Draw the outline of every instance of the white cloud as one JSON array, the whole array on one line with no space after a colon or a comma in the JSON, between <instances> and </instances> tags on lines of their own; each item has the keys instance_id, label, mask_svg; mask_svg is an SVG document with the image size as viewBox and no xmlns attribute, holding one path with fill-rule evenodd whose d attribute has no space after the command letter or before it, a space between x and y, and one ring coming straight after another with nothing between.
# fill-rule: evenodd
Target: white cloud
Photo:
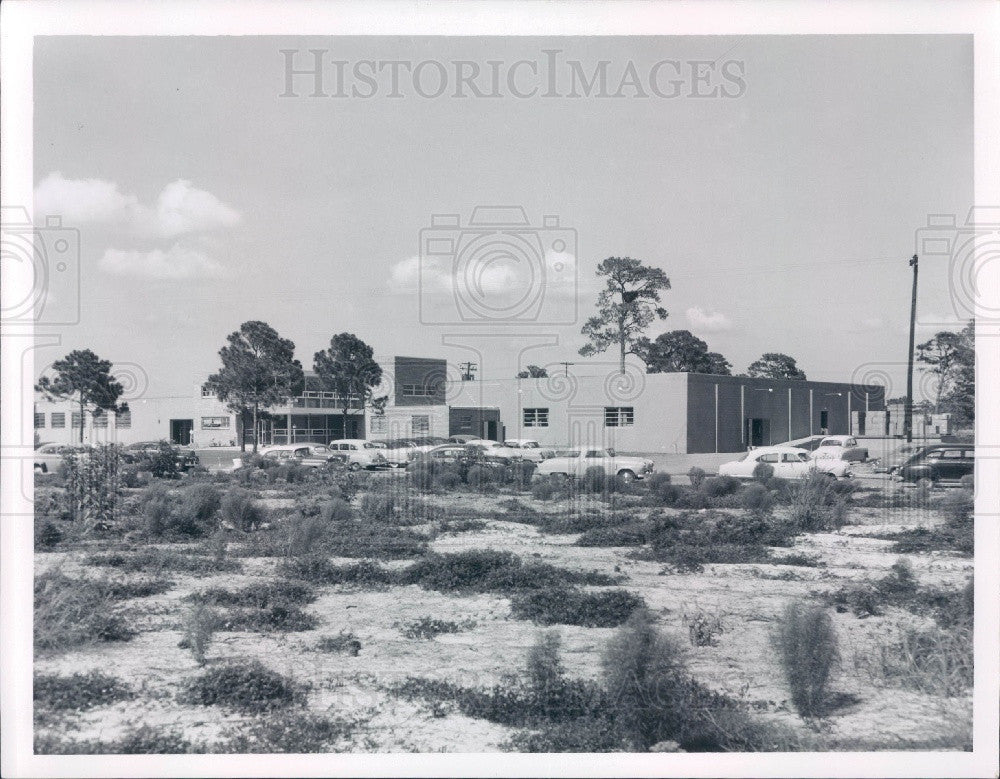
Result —
<instances>
[{"instance_id":1,"label":"white cloud","mask_svg":"<svg viewBox=\"0 0 1000 779\"><path fill-rule=\"evenodd\" d=\"M732 329L733 325L730 319L720 312L707 313L699 307L691 307L686 310L685 315L690 325L697 330L707 332L719 332Z\"/></svg>"},{"instance_id":2,"label":"white cloud","mask_svg":"<svg viewBox=\"0 0 1000 779\"><path fill-rule=\"evenodd\" d=\"M166 250L155 249L148 251L126 251L115 249L108 249L99 261L100 268L109 274L159 280L176 280L202 278L220 278L225 276L225 269L219 262L200 251L175 244Z\"/></svg>"},{"instance_id":3,"label":"white cloud","mask_svg":"<svg viewBox=\"0 0 1000 779\"><path fill-rule=\"evenodd\" d=\"M68 226L84 226L90 224L107 224L129 230L140 238L167 238L202 233L239 224L239 213L209 192L195 188L188 180L177 180L166 185L159 195L154 206L143 205L135 195L122 193L116 183L99 179L67 179L58 171L49 174L35 189L35 210L38 218L48 215L61 215Z\"/></svg>"},{"instance_id":4,"label":"white cloud","mask_svg":"<svg viewBox=\"0 0 1000 779\"><path fill-rule=\"evenodd\" d=\"M73 226L93 223L126 222L138 215L139 207L137 198L121 193L115 183L98 179L66 179L59 171L48 174L36 188L34 197L37 222L44 223L44 216L62 216L65 224Z\"/></svg>"},{"instance_id":5,"label":"white cloud","mask_svg":"<svg viewBox=\"0 0 1000 779\"><path fill-rule=\"evenodd\" d=\"M167 185L159 196L155 214L155 227L163 235L169 237L185 234L210 231L218 228L235 226L240 220L240 214L223 203L214 195L206 191L194 188L189 181L178 180Z\"/></svg>"},{"instance_id":6,"label":"white cloud","mask_svg":"<svg viewBox=\"0 0 1000 779\"><path fill-rule=\"evenodd\" d=\"M519 299L535 284L545 283L547 294L576 294L576 260L571 253L550 251L545 256L543 269L539 267L537 259L501 254L494 256L484 255L473 262L456 264L453 258L441 256L412 256L393 264L389 276L389 288L391 292L414 293L421 289L423 294L453 294L457 286L465 296L480 298L498 298L513 297Z\"/></svg>"}]
</instances>

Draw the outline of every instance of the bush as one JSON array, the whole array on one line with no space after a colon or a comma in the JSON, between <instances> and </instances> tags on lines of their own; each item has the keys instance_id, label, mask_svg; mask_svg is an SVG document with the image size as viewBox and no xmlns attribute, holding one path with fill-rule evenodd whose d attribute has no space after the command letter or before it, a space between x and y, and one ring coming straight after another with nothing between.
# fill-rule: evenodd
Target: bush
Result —
<instances>
[{"instance_id":1,"label":"bush","mask_svg":"<svg viewBox=\"0 0 1000 779\"><path fill-rule=\"evenodd\" d=\"M63 500L63 514L72 520L83 524L86 532L108 529L119 517L124 486L122 478L123 462L121 446L113 444L102 444L95 447L84 457L73 454L65 455L59 469L64 481Z\"/></svg>"},{"instance_id":2,"label":"bush","mask_svg":"<svg viewBox=\"0 0 1000 779\"><path fill-rule=\"evenodd\" d=\"M63 539L63 534L50 520L40 524L36 524L35 540L34 545L36 550L50 550L59 544Z\"/></svg>"},{"instance_id":3,"label":"bush","mask_svg":"<svg viewBox=\"0 0 1000 779\"><path fill-rule=\"evenodd\" d=\"M344 499L339 497L335 497L324 504L321 509L320 515L325 523L331 523L346 522L354 519L354 510L350 503Z\"/></svg>"},{"instance_id":4,"label":"bush","mask_svg":"<svg viewBox=\"0 0 1000 779\"><path fill-rule=\"evenodd\" d=\"M463 483L460 472L455 468L449 467L439 468L434 477L433 483L436 488L447 490L452 490L457 488Z\"/></svg>"},{"instance_id":5,"label":"bush","mask_svg":"<svg viewBox=\"0 0 1000 779\"><path fill-rule=\"evenodd\" d=\"M591 466L586 469L579 482L580 489L587 493L605 493L610 491L614 491L614 479L607 476L605 469L601 466Z\"/></svg>"},{"instance_id":6,"label":"bush","mask_svg":"<svg viewBox=\"0 0 1000 779\"><path fill-rule=\"evenodd\" d=\"M625 622L634 611L645 607L645 601L640 597L623 590L613 590L596 593L588 593L555 584L543 589L528 590L514 597L512 601L512 617L519 619L529 619L543 625L560 624L580 625L586 627L615 627Z\"/></svg>"},{"instance_id":7,"label":"bush","mask_svg":"<svg viewBox=\"0 0 1000 779\"><path fill-rule=\"evenodd\" d=\"M228 571L239 571L242 567L237 561L226 559L221 560L201 554L185 554L153 547L147 547L128 552L123 551L92 554L83 560L84 565L110 567L124 572L139 573L158 573L164 571L173 571L189 573L196 575L211 575Z\"/></svg>"},{"instance_id":8,"label":"bush","mask_svg":"<svg viewBox=\"0 0 1000 779\"><path fill-rule=\"evenodd\" d=\"M120 738L114 741L63 739L57 737L36 735L34 741L34 754L55 755L162 754L184 754L206 752L206 747L202 744L194 744L186 739L177 731L143 725L129 730Z\"/></svg>"},{"instance_id":9,"label":"bush","mask_svg":"<svg viewBox=\"0 0 1000 779\"><path fill-rule=\"evenodd\" d=\"M368 492L363 495L360 506L360 512L364 520L388 521L395 518L398 500L397 495L390 492Z\"/></svg>"},{"instance_id":10,"label":"bush","mask_svg":"<svg viewBox=\"0 0 1000 779\"><path fill-rule=\"evenodd\" d=\"M758 464L754 467L752 475L754 480L765 485L769 483L774 476L774 468L770 464L763 462L758 462Z\"/></svg>"},{"instance_id":11,"label":"bush","mask_svg":"<svg viewBox=\"0 0 1000 779\"><path fill-rule=\"evenodd\" d=\"M407 467L407 477L415 488L424 492L429 492L435 487L435 469L433 461L427 458L420 458L411 461Z\"/></svg>"},{"instance_id":12,"label":"bush","mask_svg":"<svg viewBox=\"0 0 1000 779\"><path fill-rule=\"evenodd\" d=\"M287 524L287 556L298 556L312 553L326 534L329 525L318 517L293 516Z\"/></svg>"},{"instance_id":13,"label":"bush","mask_svg":"<svg viewBox=\"0 0 1000 779\"><path fill-rule=\"evenodd\" d=\"M34 644L36 649L57 651L94 641L128 641L135 635L126 618L116 607L112 593L99 583L81 579L72 579L57 571L51 571L36 577L34 587Z\"/></svg>"},{"instance_id":14,"label":"bush","mask_svg":"<svg viewBox=\"0 0 1000 779\"><path fill-rule=\"evenodd\" d=\"M75 673L70 676L63 676L55 674L35 674L33 697L35 705L60 710L73 710L80 711L134 698L134 693L129 686L117 678L105 674L97 669L86 673Z\"/></svg>"},{"instance_id":15,"label":"bush","mask_svg":"<svg viewBox=\"0 0 1000 779\"><path fill-rule=\"evenodd\" d=\"M599 527L584 531L575 543L580 546L639 546L646 543L649 533L649 523L632 523L615 527Z\"/></svg>"},{"instance_id":16,"label":"bush","mask_svg":"<svg viewBox=\"0 0 1000 779\"><path fill-rule=\"evenodd\" d=\"M758 483L753 483L745 487L740 493L740 503L743 508L752 513L760 515L768 515L772 512L775 501L773 494L762 484Z\"/></svg>"},{"instance_id":17,"label":"bush","mask_svg":"<svg viewBox=\"0 0 1000 779\"><path fill-rule=\"evenodd\" d=\"M789 518L800 531L809 532L819 532L839 529L844 523L846 506L842 498L838 498L834 490L834 478L817 470L812 470L807 477L792 482L789 486L790 503Z\"/></svg>"},{"instance_id":18,"label":"bush","mask_svg":"<svg viewBox=\"0 0 1000 779\"><path fill-rule=\"evenodd\" d=\"M787 605L777 631L776 637L782 664L791 692L793 704L803 717L821 716L824 712L828 701L828 685L831 671L838 658L837 641L830 615L824 609L796 602Z\"/></svg>"},{"instance_id":19,"label":"bush","mask_svg":"<svg viewBox=\"0 0 1000 779\"><path fill-rule=\"evenodd\" d=\"M317 647L320 651L327 652L347 654L351 656L358 656L361 648L361 643L353 633L341 631L337 636L330 636L324 637L318 642Z\"/></svg>"},{"instance_id":20,"label":"bush","mask_svg":"<svg viewBox=\"0 0 1000 779\"><path fill-rule=\"evenodd\" d=\"M217 512L219 511L222 501L221 493L212 485L203 483L190 486L181 493L179 504L173 511L167 505L167 513L160 522L166 522L166 527L161 526L161 530L172 531L185 536L194 537L203 537L211 534L218 526ZM152 504L147 504L147 512Z\"/></svg>"},{"instance_id":21,"label":"bush","mask_svg":"<svg viewBox=\"0 0 1000 779\"><path fill-rule=\"evenodd\" d=\"M710 497L720 497L734 494L740 489L740 481L734 477L726 475L722 475L705 479L701 483L699 489Z\"/></svg>"},{"instance_id":22,"label":"bush","mask_svg":"<svg viewBox=\"0 0 1000 779\"><path fill-rule=\"evenodd\" d=\"M256 583L237 590L214 588L191 596L198 602L215 606L230 607L229 611L218 618L215 627L224 630L243 630L265 632L275 631L292 632L313 629L317 623L317 619L301 610L298 605L315 601L316 593L305 583L277 580Z\"/></svg>"},{"instance_id":23,"label":"bush","mask_svg":"<svg viewBox=\"0 0 1000 779\"><path fill-rule=\"evenodd\" d=\"M255 720L247 725L231 728L223 732L224 740L221 751L237 754L273 754L282 753L301 754L337 751L334 746L340 741L349 737L356 727L356 723L342 718L325 716L308 712L276 712L268 716Z\"/></svg>"},{"instance_id":24,"label":"bush","mask_svg":"<svg viewBox=\"0 0 1000 779\"><path fill-rule=\"evenodd\" d=\"M328 558L320 556L308 556L283 562L277 569L278 574L321 584L358 584L363 586L382 585L394 583L398 578L393 572L369 561L365 561L349 565L338 566L331 563Z\"/></svg>"},{"instance_id":25,"label":"bush","mask_svg":"<svg viewBox=\"0 0 1000 779\"><path fill-rule=\"evenodd\" d=\"M249 532L258 529L264 521L264 512L255 502L250 494L243 490L235 489L228 492L222 500L219 512L220 518L223 524L245 532Z\"/></svg>"},{"instance_id":26,"label":"bush","mask_svg":"<svg viewBox=\"0 0 1000 779\"><path fill-rule=\"evenodd\" d=\"M234 662L207 671L201 676L188 682L180 696L181 702L193 705L218 705L249 713L260 713L302 702L304 697L302 688L289 679L267 668L257 661Z\"/></svg>"},{"instance_id":27,"label":"bush","mask_svg":"<svg viewBox=\"0 0 1000 779\"><path fill-rule=\"evenodd\" d=\"M693 465L688 472L688 476L692 487L697 490L700 489L701 485L706 477L706 472L701 468Z\"/></svg>"},{"instance_id":28,"label":"bush","mask_svg":"<svg viewBox=\"0 0 1000 779\"><path fill-rule=\"evenodd\" d=\"M542 477L532 482L531 489L532 497L537 500L544 501L550 501L559 495L562 491L559 484L552 477Z\"/></svg>"},{"instance_id":29,"label":"bush","mask_svg":"<svg viewBox=\"0 0 1000 779\"><path fill-rule=\"evenodd\" d=\"M967 474L961 477L960 482L962 488L974 492L974 474Z\"/></svg>"},{"instance_id":30,"label":"bush","mask_svg":"<svg viewBox=\"0 0 1000 779\"><path fill-rule=\"evenodd\" d=\"M678 488L671 483L671 478L669 474L661 472L654 472L647 477L644 482L649 492L659 503L669 506L675 503L679 494Z\"/></svg>"},{"instance_id":31,"label":"bush","mask_svg":"<svg viewBox=\"0 0 1000 779\"><path fill-rule=\"evenodd\" d=\"M191 609L186 618L184 626L184 636L179 644L180 648L189 648L196 662L200 665L204 665L206 661L206 652L214 632L220 623L220 616L203 602L198 602Z\"/></svg>"},{"instance_id":32,"label":"bush","mask_svg":"<svg viewBox=\"0 0 1000 779\"><path fill-rule=\"evenodd\" d=\"M510 483L518 490L526 490L531 488L532 480L537 469L537 464L530 460L517 460L510 467Z\"/></svg>"},{"instance_id":33,"label":"bush","mask_svg":"<svg viewBox=\"0 0 1000 779\"><path fill-rule=\"evenodd\" d=\"M429 616L425 616L401 626L401 632L406 638L415 639L432 639L439 635L447 633L459 633L463 628L473 626L467 623L463 624L452 621L436 619Z\"/></svg>"},{"instance_id":34,"label":"bush","mask_svg":"<svg viewBox=\"0 0 1000 779\"><path fill-rule=\"evenodd\" d=\"M940 510L944 515L948 526L957 529L965 528L972 525L974 508L974 493L968 489L958 489L950 492L940 500Z\"/></svg>"},{"instance_id":35,"label":"bush","mask_svg":"<svg viewBox=\"0 0 1000 779\"><path fill-rule=\"evenodd\" d=\"M501 475L497 469L478 465L474 465L468 469L466 476L466 481L471 488L479 490L489 485L497 484Z\"/></svg>"}]
</instances>

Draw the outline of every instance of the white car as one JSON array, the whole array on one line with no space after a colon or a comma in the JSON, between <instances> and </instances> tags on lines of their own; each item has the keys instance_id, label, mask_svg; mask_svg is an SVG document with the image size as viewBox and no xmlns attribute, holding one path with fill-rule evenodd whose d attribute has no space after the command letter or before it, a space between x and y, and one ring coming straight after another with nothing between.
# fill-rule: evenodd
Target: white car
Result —
<instances>
[{"instance_id":1,"label":"white car","mask_svg":"<svg viewBox=\"0 0 1000 779\"><path fill-rule=\"evenodd\" d=\"M811 453L811 457L816 460L839 459L851 462L857 461L864 462L868 459L868 452L867 448L860 447L857 441L853 436L845 435L833 435L825 437Z\"/></svg>"},{"instance_id":2,"label":"white car","mask_svg":"<svg viewBox=\"0 0 1000 779\"><path fill-rule=\"evenodd\" d=\"M389 462L383 453L385 445L379 446L378 442L369 441L361 439L339 439L330 442L329 448L347 455L347 465L352 470L389 468Z\"/></svg>"},{"instance_id":3,"label":"white car","mask_svg":"<svg viewBox=\"0 0 1000 779\"><path fill-rule=\"evenodd\" d=\"M835 477L847 478L851 476L848 462L834 459L813 460L808 452L800 448L787 446L760 447L750 451L740 459L722 464L718 470L719 475L726 475L744 479L751 479L758 464L766 464L773 468L775 478L804 478L814 468Z\"/></svg>"},{"instance_id":4,"label":"white car","mask_svg":"<svg viewBox=\"0 0 1000 779\"><path fill-rule=\"evenodd\" d=\"M378 443L384 443L385 448L381 450L390 467L401 468L406 467L421 451L425 451L427 447L420 447L414 439L396 439Z\"/></svg>"},{"instance_id":5,"label":"white car","mask_svg":"<svg viewBox=\"0 0 1000 779\"><path fill-rule=\"evenodd\" d=\"M332 462L344 462L346 458L339 452L335 452L323 445L302 443L298 444L269 446L259 451L262 457L283 464L297 464L307 467L322 467Z\"/></svg>"},{"instance_id":6,"label":"white car","mask_svg":"<svg viewBox=\"0 0 1000 779\"><path fill-rule=\"evenodd\" d=\"M72 453L80 454L89 451L91 447L85 444L43 443L34 450L34 471L40 473L56 472L65 455Z\"/></svg>"},{"instance_id":7,"label":"white car","mask_svg":"<svg viewBox=\"0 0 1000 779\"><path fill-rule=\"evenodd\" d=\"M595 466L602 467L607 475L618 475L626 482L647 477L653 470L653 461L642 458L618 455L614 449L594 446L578 446L556 451L553 457L547 458L541 462L535 472L537 476L559 475L569 478L578 478L583 476L588 469Z\"/></svg>"},{"instance_id":8,"label":"white car","mask_svg":"<svg viewBox=\"0 0 1000 779\"><path fill-rule=\"evenodd\" d=\"M555 454L554 449L547 447L543 448L536 439L506 439L503 443L504 446L510 449L516 450L521 458L539 462Z\"/></svg>"}]
</instances>

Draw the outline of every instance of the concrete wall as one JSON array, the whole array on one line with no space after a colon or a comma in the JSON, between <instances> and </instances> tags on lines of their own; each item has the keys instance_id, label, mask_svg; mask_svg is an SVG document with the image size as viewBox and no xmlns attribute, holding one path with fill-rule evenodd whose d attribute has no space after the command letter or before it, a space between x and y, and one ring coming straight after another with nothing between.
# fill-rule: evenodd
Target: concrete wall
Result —
<instances>
[{"instance_id":1,"label":"concrete wall","mask_svg":"<svg viewBox=\"0 0 1000 779\"><path fill-rule=\"evenodd\" d=\"M857 410L872 412L884 409L884 391L882 387L857 385L847 383L757 379L696 374L689 374L687 404L688 411L687 452L744 452L747 445L745 419L765 419L766 429L763 445L775 444L820 433L824 410L827 418L826 430L830 435L852 433L852 417Z\"/></svg>"},{"instance_id":2,"label":"concrete wall","mask_svg":"<svg viewBox=\"0 0 1000 779\"><path fill-rule=\"evenodd\" d=\"M623 380L614 369L605 374L557 376L541 379L460 382L449 387L448 405L499 409L505 438L533 438L545 445L560 446L582 443L592 443L612 446L624 452L684 452L687 440L687 374L643 374L630 371ZM606 407L632 408L632 425L610 426L605 424ZM545 428L524 426L524 409L547 409L548 424Z\"/></svg>"}]
</instances>

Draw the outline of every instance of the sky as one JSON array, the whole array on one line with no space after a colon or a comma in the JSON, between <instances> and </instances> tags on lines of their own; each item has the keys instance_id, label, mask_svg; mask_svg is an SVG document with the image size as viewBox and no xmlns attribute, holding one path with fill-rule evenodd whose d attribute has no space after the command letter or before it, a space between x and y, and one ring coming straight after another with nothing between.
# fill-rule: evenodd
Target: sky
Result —
<instances>
[{"instance_id":1,"label":"sky","mask_svg":"<svg viewBox=\"0 0 1000 779\"><path fill-rule=\"evenodd\" d=\"M672 283L661 299L670 315L648 334L688 328L741 371L764 352L790 353L811 380L888 380L890 396L903 393L911 278L908 261L929 215L954 213L961 226L973 200L972 46L969 36L490 38L64 37L35 39L35 223L54 213L80 232L79 323L56 329L61 343L38 351L37 371L73 348L87 348L142 375L142 392L150 396L186 394L218 365L217 351L242 321L261 318L293 341L305 367L335 332L354 332L383 357L406 355L477 361L482 378L509 379L523 365L572 361L577 374L607 372L616 356L582 359L580 327L594 309L597 264L608 256L629 256L663 269ZM942 255L921 257L917 342L967 317L954 297L956 264ZM493 206L521 206L527 223L512 228L517 213L497 229ZM314 97L314 76L285 73L313 65L311 50L320 52L322 97ZM492 214L492 238L479 238L473 215ZM603 66L608 82L584 85ZM478 74L462 86L457 69ZM65 284L52 298L78 294ZM433 96L443 72L445 91Z\"/></svg>"}]
</instances>

